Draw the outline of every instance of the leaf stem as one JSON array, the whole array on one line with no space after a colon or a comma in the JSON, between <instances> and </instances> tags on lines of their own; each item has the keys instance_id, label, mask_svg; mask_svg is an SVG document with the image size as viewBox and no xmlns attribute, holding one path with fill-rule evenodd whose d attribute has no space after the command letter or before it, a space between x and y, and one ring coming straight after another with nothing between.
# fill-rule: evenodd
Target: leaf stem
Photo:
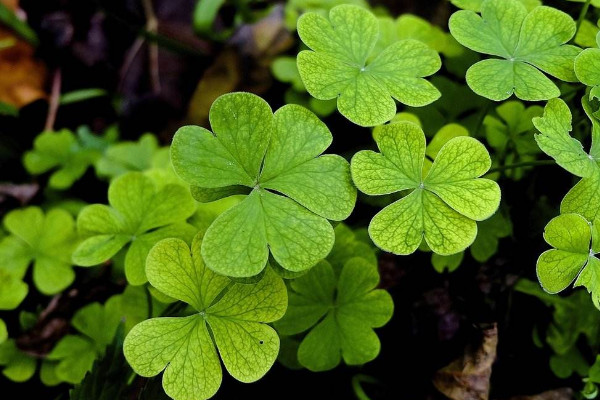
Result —
<instances>
[{"instance_id":1,"label":"leaf stem","mask_svg":"<svg viewBox=\"0 0 600 400\"><path fill-rule=\"evenodd\" d=\"M514 169L524 167L542 166L547 165L552 165L556 164L554 160L540 160L534 161L524 162L506 165L490 169L485 175L489 175L493 173L511 169Z\"/></svg>"},{"instance_id":2,"label":"leaf stem","mask_svg":"<svg viewBox=\"0 0 600 400\"><path fill-rule=\"evenodd\" d=\"M586 0L585 4L583 5L576 23L576 32L574 37L576 37L578 31L589 9L590 3L591 5L591 0Z\"/></svg>"}]
</instances>

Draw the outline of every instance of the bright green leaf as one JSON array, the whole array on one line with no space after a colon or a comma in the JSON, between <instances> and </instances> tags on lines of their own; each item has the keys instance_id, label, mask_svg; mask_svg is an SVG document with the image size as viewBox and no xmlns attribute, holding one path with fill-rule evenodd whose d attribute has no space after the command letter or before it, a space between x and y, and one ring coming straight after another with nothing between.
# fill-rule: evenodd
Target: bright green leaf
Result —
<instances>
[{"instance_id":1,"label":"bright green leaf","mask_svg":"<svg viewBox=\"0 0 600 400\"><path fill-rule=\"evenodd\" d=\"M153 180L137 172L132 172L114 179L109 188L109 206L96 204L85 207L78 216L77 224L80 235L87 238L77 247L73 255L73 260L77 265L90 266L99 264L108 260L124 247L129 245L125 259L125 271L129 282L138 286L146 282L144 268L146 255L152 246L162 239L172 237L190 240L197 230L184 221L195 212L195 205L188 190L183 186L176 184L168 184L159 189Z\"/></svg>"},{"instance_id":2,"label":"bright green leaf","mask_svg":"<svg viewBox=\"0 0 600 400\"><path fill-rule=\"evenodd\" d=\"M221 384L222 374L217 349L228 372L235 378L243 382L253 382L261 378L270 368L276 359L279 348L279 339L275 331L266 324L280 318L285 312L287 301L285 286L282 280L269 269L257 284L234 284L229 278L218 275L205 267L200 255L201 243L198 235L190 246L178 239L167 239L160 242L150 251L147 263L147 273L150 283L165 294L190 304L197 312L187 317L154 318L138 324L131 330L124 343L125 357L137 373L147 377L156 375L163 371L163 386L166 393L176 400L208 399L215 394Z\"/></svg>"},{"instance_id":3,"label":"bright green leaf","mask_svg":"<svg viewBox=\"0 0 600 400\"><path fill-rule=\"evenodd\" d=\"M14 339L9 339L0 344L0 366L4 366L2 372L5 377L15 382L26 382L35 374L36 366L36 359L24 353L17 348Z\"/></svg>"},{"instance_id":4,"label":"bright green leaf","mask_svg":"<svg viewBox=\"0 0 600 400\"><path fill-rule=\"evenodd\" d=\"M576 176L587 177L599 173L597 164L593 157L585 152L581 143L576 139L570 136L572 128L572 119L570 110L566 103L560 99L551 99L547 104L545 108L543 117L537 117L533 119L533 123L540 134L536 135L535 139L541 149L547 154L556 160L557 164Z\"/></svg>"},{"instance_id":5,"label":"bright green leaf","mask_svg":"<svg viewBox=\"0 0 600 400\"><path fill-rule=\"evenodd\" d=\"M442 146L427 175L423 178L423 162L426 150L424 133L415 123L399 122L382 127L375 138L381 153L370 151L360 151L353 157L351 167L353 179L359 190L371 195L381 195L406 190L412 190L405 197L387 207L374 217L369 226L369 234L376 245L384 250L399 254L409 254L415 251L424 239L433 251L441 255L449 255L462 251L472 243L476 236L477 228L475 221L482 221L494 214L500 202L500 190L497 184L491 180L480 178L490 167L491 161L486 149L481 143L470 137L455 137Z\"/></svg>"},{"instance_id":6,"label":"bright green leaf","mask_svg":"<svg viewBox=\"0 0 600 400\"><path fill-rule=\"evenodd\" d=\"M298 350L298 361L311 371L322 371L331 369L337 366L342 358L347 365L361 365L376 358L380 350L380 342L373 329L385 325L393 314L393 302L391 297L385 290L375 289L379 281L379 274L376 266L361 258L352 258L347 261L337 278L329 262L323 261L303 276L293 281L290 286L288 311L282 319L275 324L280 333L290 335L310 330L301 343Z\"/></svg>"},{"instance_id":7,"label":"bright green leaf","mask_svg":"<svg viewBox=\"0 0 600 400\"><path fill-rule=\"evenodd\" d=\"M64 210L58 209L52 209L45 214L39 207L28 207L15 210L7 214L4 219L4 226L11 234L3 239L0 243L0 261L1 269L14 277L18 281L12 281L14 293L10 296L16 300L20 293L24 297L27 291L27 286L20 281L24 276L29 265L33 263L33 282L40 292L47 295L58 293L67 287L73 282L75 275L72 268L71 255L78 241L72 216Z\"/></svg>"},{"instance_id":8,"label":"bright green leaf","mask_svg":"<svg viewBox=\"0 0 600 400\"><path fill-rule=\"evenodd\" d=\"M199 200L210 201L240 193L249 194L245 199L219 216L207 230L203 240L202 253L207 266L217 272L234 277L248 277L256 275L265 268L270 253L284 269L298 272L310 268L330 252L334 239L333 229L327 219L342 220L348 217L354 206L357 190L352 186L348 162L336 155L320 155L331 144L332 136L326 126L313 114L304 108L293 105L284 106L273 115L267 103L257 96L246 93L234 93L219 97L211 107L210 118L214 133L199 127L189 126L181 128L174 137L171 152L173 165L178 175L192 186L192 194Z\"/></svg>"},{"instance_id":9,"label":"bright green leaf","mask_svg":"<svg viewBox=\"0 0 600 400\"><path fill-rule=\"evenodd\" d=\"M500 57L500 59L488 59L478 62L469 69L466 76L467 82L473 91L482 96L497 101L505 100L514 93L520 99L530 101L545 100L560 96L559 89L542 71L559 79L570 82L577 81L573 69L573 63L581 48L566 44L575 35L576 29L575 23L569 15L554 8L542 6L533 8L530 12L519 0L484 0L480 7L481 16L474 11L462 10L454 13L450 18L449 29L458 42L470 49L485 54Z\"/></svg>"},{"instance_id":10,"label":"bright green leaf","mask_svg":"<svg viewBox=\"0 0 600 400\"><path fill-rule=\"evenodd\" d=\"M329 19L317 13L305 13L298 21L298 32L302 41L311 49L298 53L298 69L308 92L317 99L326 100L337 98L338 110L349 120L361 126L373 126L385 123L393 118L396 112L395 99L404 104L412 106L423 106L431 103L440 97L439 91L424 78L439 70L441 62L437 52L423 43L413 39L397 41L383 49L378 53L372 53L378 40L380 28L377 18L366 9L349 5L341 5L330 10Z\"/></svg>"}]
</instances>

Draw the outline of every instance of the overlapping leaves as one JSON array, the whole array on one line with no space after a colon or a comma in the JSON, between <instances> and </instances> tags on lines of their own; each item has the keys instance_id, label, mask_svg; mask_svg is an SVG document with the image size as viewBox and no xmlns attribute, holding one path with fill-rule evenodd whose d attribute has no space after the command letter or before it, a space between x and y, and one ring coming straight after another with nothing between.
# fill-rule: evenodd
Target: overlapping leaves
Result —
<instances>
[{"instance_id":1,"label":"overlapping leaves","mask_svg":"<svg viewBox=\"0 0 600 400\"><path fill-rule=\"evenodd\" d=\"M385 208L374 217L369 226L369 234L376 245L384 250L399 254L409 254L415 251L424 239L433 252L443 255L454 254L465 249L473 242L477 234L476 221L483 221L495 213L500 201L500 189L495 182L480 177L490 168L491 160L485 147L475 139L468 137L456 137L447 142L438 152L435 161L425 176L423 169L426 148L424 132L416 125L409 122L400 122L387 125L374 134L380 153L369 151L360 151L353 157L351 165L352 177L359 190L370 195L381 195L404 191L409 191L406 196Z\"/></svg>"},{"instance_id":2,"label":"overlapping leaves","mask_svg":"<svg viewBox=\"0 0 600 400\"><path fill-rule=\"evenodd\" d=\"M292 335L310 330L299 346L297 356L300 364L312 371L322 371L331 369L337 366L342 358L347 365L359 365L371 361L378 355L381 346L377 336L373 329L385 325L393 314L393 302L391 297L385 290L375 289L379 281L377 266L363 258L351 258L344 265L340 273L336 275L331 265L326 261L322 261L305 275L291 282L289 292L289 303L288 310L283 318L275 324L281 334Z\"/></svg>"},{"instance_id":3,"label":"overlapping leaves","mask_svg":"<svg viewBox=\"0 0 600 400\"><path fill-rule=\"evenodd\" d=\"M215 394L221 384L222 372L217 350L228 372L237 380L248 383L260 379L270 368L276 359L279 348L279 338L276 332L266 324L279 319L286 312L287 298L284 282L271 270L267 270L259 282L254 284L233 283L229 278L218 275L206 268L200 254L201 243L198 235L190 246L178 239L166 239L158 243L148 255L147 273L150 283L165 294L189 304L196 312L186 317L170 317L149 319L137 325L131 330L124 343L124 353L129 363L137 373L143 376L155 376L164 370L162 381L165 392L175 400L207 399Z\"/></svg>"},{"instance_id":4,"label":"overlapping leaves","mask_svg":"<svg viewBox=\"0 0 600 400\"><path fill-rule=\"evenodd\" d=\"M238 193L247 194L243 201L220 215L207 230L202 243L202 255L208 267L217 272L234 277L248 277L257 275L265 268L270 253L285 270L299 272L310 268L329 253L334 241L334 231L328 220L343 220L352 212L356 198L356 189L352 186L348 162L337 155L320 155L331 144L332 136L328 129L314 114L299 106L289 105L283 107L273 114L267 103L257 96L246 93L235 93L222 96L215 101L210 112L210 120L214 133L200 127L190 126L181 128L174 137L171 152L173 166L178 175L192 186L192 193L198 201L211 201Z\"/></svg>"},{"instance_id":5,"label":"overlapping leaves","mask_svg":"<svg viewBox=\"0 0 600 400\"><path fill-rule=\"evenodd\" d=\"M469 10L461 10L450 16L449 27L452 35L464 46L478 52L498 57L481 61L471 66L467 72L466 79L472 90L482 96L498 101L509 98L513 93L520 99L531 101L551 99L560 95L559 89L543 72L562 80L570 82L576 81L573 65L574 60L580 51L578 47L566 44L576 33L576 24L568 14L553 8L544 6L535 7L529 12L523 3L517 0L484 0L481 5L481 15Z\"/></svg>"},{"instance_id":6,"label":"overlapping leaves","mask_svg":"<svg viewBox=\"0 0 600 400\"><path fill-rule=\"evenodd\" d=\"M127 252L125 256L125 271L128 281L136 286L146 282L144 267L147 254L154 244L164 238L175 237L190 241L197 230L184 221L195 212L195 204L186 187L176 184L168 184L160 187L150 178L138 172L130 172L115 179L109 187L108 196L109 205L96 204L85 207L78 216L77 225L80 235L87 238L76 248L72 259L79 265L90 266L99 264L108 260L127 245Z\"/></svg>"},{"instance_id":7,"label":"overlapping leaves","mask_svg":"<svg viewBox=\"0 0 600 400\"><path fill-rule=\"evenodd\" d=\"M423 78L433 74L440 69L441 63L438 53L422 42L412 39L396 41L378 52L373 51L379 39L380 30L377 18L366 9L350 5L341 5L331 9L328 19L318 13L305 13L298 21L298 32L302 41L311 49L298 53L298 69L308 92L317 99L326 100L337 98L338 110L349 120L361 126L375 126L391 120L396 112L395 99L404 104L412 106L423 106L431 103L440 97L440 93L433 85Z\"/></svg>"}]
</instances>

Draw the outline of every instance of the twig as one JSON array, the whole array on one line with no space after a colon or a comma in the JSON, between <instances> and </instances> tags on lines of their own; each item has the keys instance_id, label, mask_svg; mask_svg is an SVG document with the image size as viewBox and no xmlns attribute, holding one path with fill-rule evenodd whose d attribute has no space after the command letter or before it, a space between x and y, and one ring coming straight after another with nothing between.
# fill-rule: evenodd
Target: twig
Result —
<instances>
[{"instance_id":1,"label":"twig","mask_svg":"<svg viewBox=\"0 0 600 400\"><path fill-rule=\"evenodd\" d=\"M61 88L62 75L60 69L56 69L53 78L50 98L49 101L49 107L46 120L44 127L44 131L53 131L55 123L59 105Z\"/></svg>"},{"instance_id":2,"label":"twig","mask_svg":"<svg viewBox=\"0 0 600 400\"><path fill-rule=\"evenodd\" d=\"M519 168L524 167L542 166L549 165L554 165L556 161L552 160L540 160L538 161L534 161L524 162L506 165L490 169L485 175L489 175L496 172L500 172L506 170Z\"/></svg>"},{"instance_id":3,"label":"twig","mask_svg":"<svg viewBox=\"0 0 600 400\"><path fill-rule=\"evenodd\" d=\"M584 19L587 14L589 7L591 3L591 0L586 0L585 4L583 5L576 23L576 32L574 37L576 37L578 31Z\"/></svg>"},{"instance_id":4,"label":"twig","mask_svg":"<svg viewBox=\"0 0 600 400\"><path fill-rule=\"evenodd\" d=\"M152 89L154 93L159 93L161 89L159 67L159 51L157 43L153 43L149 45L149 65ZM142 3L146 18L146 30L151 33L157 34L158 30L158 20L154 11L152 3L152 0L142 0Z\"/></svg>"}]
</instances>

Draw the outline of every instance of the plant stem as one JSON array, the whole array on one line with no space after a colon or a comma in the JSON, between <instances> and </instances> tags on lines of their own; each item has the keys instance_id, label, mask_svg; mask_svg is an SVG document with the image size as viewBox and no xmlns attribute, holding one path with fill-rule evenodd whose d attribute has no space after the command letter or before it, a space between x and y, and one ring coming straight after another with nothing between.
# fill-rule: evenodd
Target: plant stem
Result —
<instances>
[{"instance_id":1,"label":"plant stem","mask_svg":"<svg viewBox=\"0 0 600 400\"><path fill-rule=\"evenodd\" d=\"M514 169L524 167L542 166L547 165L554 165L556 161L552 160L540 160L538 161L534 161L524 162L506 165L499 167L490 169L485 175L488 175L493 173L511 169Z\"/></svg>"},{"instance_id":2,"label":"plant stem","mask_svg":"<svg viewBox=\"0 0 600 400\"><path fill-rule=\"evenodd\" d=\"M55 123L59 105L60 100L61 84L62 79L61 74L61 70L57 69L53 76L51 91L49 102L49 106L44 128L44 131L53 131Z\"/></svg>"},{"instance_id":3,"label":"plant stem","mask_svg":"<svg viewBox=\"0 0 600 400\"><path fill-rule=\"evenodd\" d=\"M587 14L589 7L591 3L591 0L586 0L586 1L581 10L578 18L576 24L576 32L575 37L584 19Z\"/></svg>"}]
</instances>

